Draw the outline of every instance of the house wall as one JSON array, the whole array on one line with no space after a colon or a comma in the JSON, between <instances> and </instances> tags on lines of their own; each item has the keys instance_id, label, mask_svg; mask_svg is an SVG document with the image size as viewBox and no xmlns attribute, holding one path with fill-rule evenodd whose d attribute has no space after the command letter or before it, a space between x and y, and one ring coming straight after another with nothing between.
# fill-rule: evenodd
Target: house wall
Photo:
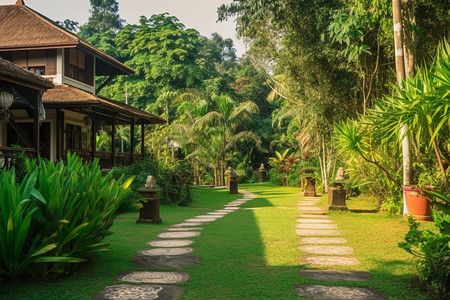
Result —
<instances>
[{"instance_id":1,"label":"house wall","mask_svg":"<svg viewBox=\"0 0 450 300\"><path fill-rule=\"evenodd\" d=\"M29 50L25 51L16 51L0 52L0 57L10 61L45 78L57 84L66 84L75 87L93 94L95 94L95 57L74 48L71 49L83 53L85 58L86 66L85 65L86 72L91 80L92 84L79 81L66 75L66 68L68 64L66 62L66 54L70 49Z\"/></svg>"}]
</instances>

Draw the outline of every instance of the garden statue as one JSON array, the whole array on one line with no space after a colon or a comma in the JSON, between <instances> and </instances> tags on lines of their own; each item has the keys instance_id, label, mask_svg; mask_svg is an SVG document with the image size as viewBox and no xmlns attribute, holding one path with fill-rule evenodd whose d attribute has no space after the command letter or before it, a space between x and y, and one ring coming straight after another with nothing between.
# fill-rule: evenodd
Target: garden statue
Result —
<instances>
[{"instance_id":1,"label":"garden statue","mask_svg":"<svg viewBox=\"0 0 450 300\"><path fill-rule=\"evenodd\" d=\"M156 182L155 178L151 175L150 174L147 178L145 185L145 188L150 189L155 189L156 187Z\"/></svg>"},{"instance_id":2,"label":"garden statue","mask_svg":"<svg viewBox=\"0 0 450 300\"><path fill-rule=\"evenodd\" d=\"M337 174L335 180L335 181L340 182L344 181L345 177L344 171L342 167L339 167L338 172L337 170Z\"/></svg>"}]
</instances>

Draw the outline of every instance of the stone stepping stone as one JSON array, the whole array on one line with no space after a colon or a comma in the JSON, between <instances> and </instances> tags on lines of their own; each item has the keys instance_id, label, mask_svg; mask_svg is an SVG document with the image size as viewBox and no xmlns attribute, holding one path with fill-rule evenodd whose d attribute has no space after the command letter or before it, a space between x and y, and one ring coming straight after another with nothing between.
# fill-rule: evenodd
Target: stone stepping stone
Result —
<instances>
[{"instance_id":1,"label":"stone stepping stone","mask_svg":"<svg viewBox=\"0 0 450 300\"><path fill-rule=\"evenodd\" d=\"M356 265L360 264L360 262L357 258L353 257L331 256L304 256L300 258L300 264L302 264L307 265L305 264L324 265L329 266L336 265Z\"/></svg>"},{"instance_id":2,"label":"stone stepping stone","mask_svg":"<svg viewBox=\"0 0 450 300\"><path fill-rule=\"evenodd\" d=\"M223 209L228 210L234 210L232 211L237 210L240 208L238 207L226 207Z\"/></svg>"},{"instance_id":3,"label":"stone stepping stone","mask_svg":"<svg viewBox=\"0 0 450 300\"><path fill-rule=\"evenodd\" d=\"M122 272L116 277L116 281L121 282L144 283L157 283L164 284L179 283L188 281L190 277L188 273L180 271L173 272L171 271L135 271L133 272Z\"/></svg>"},{"instance_id":4,"label":"stone stepping stone","mask_svg":"<svg viewBox=\"0 0 450 300\"><path fill-rule=\"evenodd\" d=\"M332 223L332 221L328 219L308 219L300 218L296 220L299 223L310 223L308 224L315 223Z\"/></svg>"},{"instance_id":5,"label":"stone stepping stone","mask_svg":"<svg viewBox=\"0 0 450 300\"><path fill-rule=\"evenodd\" d=\"M316 254L337 255L348 255L352 254L355 250L351 247L345 246L334 246L312 245L305 245L298 248L301 249L299 250L309 253Z\"/></svg>"},{"instance_id":6,"label":"stone stepping stone","mask_svg":"<svg viewBox=\"0 0 450 300\"><path fill-rule=\"evenodd\" d=\"M228 214L230 212L228 211L226 212L210 212L206 214L209 215L213 215L213 216L215 215L220 216L224 216Z\"/></svg>"},{"instance_id":7,"label":"stone stepping stone","mask_svg":"<svg viewBox=\"0 0 450 300\"><path fill-rule=\"evenodd\" d=\"M378 291L369 288L353 287L332 286L316 285L294 285L294 288L298 296L304 298L317 299L350 300L383 300L388 299L385 295Z\"/></svg>"},{"instance_id":8,"label":"stone stepping stone","mask_svg":"<svg viewBox=\"0 0 450 300\"><path fill-rule=\"evenodd\" d=\"M304 211L307 212L309 214L320 215L324 215L325 213L324 211L320 209L321 210L314 210Z\"/></svg>"},{"instance_id":9,"label":"stone stepping stone","mask_svg":"<svg viewBox=\"0 0 450 300\"><path fill-rule=\"evenodd\" d=\"M194 241L185 239L186 240L178 239L176 239L172 240L161 240L151 241L146 244L155 247L181 247L188 246L194 243Z\"/></svg>"},{"instance_id":10,"label":"stone stepping stone","mask_svg":"<svg viewBox=\"0 0 450 300\"><path fill-rule=\"evenodd\" d=\"M140 256L152 256L171 255L183 255L191 253L195 250L194 249L189 247L181 248L170 248L166 247L166 248L145 249L137 251L137 255Z\"/></svg>"},{"instance_id":11,"label":"stone stepping stone","mask_svg":"<svg viewBox=\"0 0 450 300\"><path fill-rule=\"evenodd\" d=\"M199 226L203 226L206 224L202 222L182 222L184 223L175 224L170 227L184 227Z\"/></svg>"},{"instance_id":12,"label":"stone stepping stone","mask_svg":"<svg viewBox=\"0 0 450 300\"><path fill-rule=\"evenodd\" d=\"M129 261L137 267L148 268L182 268L192 266L200 266L200 258L196 256L186 255L176 255L174 256L136 256Z\"/></svg>"},{"instance_id":13,"label":"stone stepping stone","mask_svg":"<svg viewBox=\"0 0 450 300\"><path fill-rule=\"evenodd\" d=\"M184 288L176 286L164 285L139 285L121 284L107 287L98 294L92 299L97 300L123 300L128 299L139 300L158 299L165 300L178 299L184 291Z\"/></svg>"},{"instance_id":14,"label":"stone stepping stone","mask_svg":"<svg viewBox=\"0 0 450 300\"><path fill-rule=\"evenodd\" d=\"M371 276L368 272L360 271L348 271L326 270L299 270L299 276L304 277L320 280L331 281L364 281L371 280Z\"/></svg>"},{"instance_id":15,"label":"stone stepping stone","mask_svg":"<svg viewBox=\"0 0 450 300\"><path fill-rule=\"evenodd\" d=\"M223 213L227 214L233 212L231 210L227 209L220 209L222 210L217 210L214 212L219 213Z\"/></svg>"},{"instance_id":16,"label":"stone stepping stone","mask_svg":"<svg viewBox=\"0 0 450 300\"><path fill-rule=\"evenodd\" d=\"M321 237L305 237L300 239L300 243L303 244L342 244L347 243L347 240L343 238L339 238Z\"/></svg>"},{"instance_id":17,"label":"stone stepping stone","mask_svg":"<svg viewBox=\"0 0 450 300\"><path fill-rule=\"evenodd\" d=\"M203 228L201 227L178 227L175 226L167 228L164 230L169 231L184 231L199 230L203 230Z\"/></svg>"},{"instance_id":18,"label":"stone stepping stone","mask_svg":"<svg viewBox=\"0 0 450 300\"><path fill-rule=\"evenodd\" d=\"M302 214L297 217L304 218L321 219L329 219L329 216L325 215L309 214Z\"/></svg>"},{"instance_id":19,"label":"stone stepping stone","mask_svg":"<svg viewBox=\"0 0 450 300\"><path fill-rule=\"evenodd\" d=\"M319 202L304 202L300 203L297 203L297 206L313 206L317 204Z\"/></svg>"},{"instance_id":20,"label":"stone stepping stone","mask_svg":"<svg viewBox=\"0 0 450 300\"><path fill-rule=\"evenodd\" d=\"M207 219L197 218L192 218L190 219L186 219L185 222L190 222L188 223L195 222L193 223L198 222L205 222L203 223L211 222L217 220L214 218Z\"/></svg>"},{"instance_id":21,"label":"stone stepping stone","mask_svg":"<svg viewBox=\"0 0 450 300\"><path fill-rule=\"evenodd\" d=\"M200 232L188 231L182 231L178 232L166 232L158 234L158 237L161 238L187 238L199 236L201 234Z\"/></svg>"},{"instance_id":22,"label":"stone stepping stone","mask_svg":"<svg viewBox=\"0 0 450 300\"><path fill-rule=\"evenodd\" d=\"M202 215L194 217L197 218L204 219L202 218L209 219L219 219L223 217L225 215L219 215L215 216L211 215Z\"/></svg>"},{"instance_id":23,"label":"stone stepping stone","mask_svg":"<svg viewBox=\"0 0 450 300\"><path fill-rule=\"evenodd\" d=\"M299 208L303 211L318 211L322 210L322 209L316 206L307 206Z\"/></svg>"},{"instance_id":24,"label":"stone stepping stone","mask_svg":"<svg viewBox=\"0 0 450 300\"><path fill-rule=\"evenodd\" d=\"M301 229L334 229L338 228L338 225L334 224L324 224L318 223L310 224L302 223L296 225L296 228Z\"/></svg>"},{"instance_id":25,"label":"stone stepping stone","mask_svg":"<svg viewBox=\"0 0 450 300\"><path fill-rule=\"evenodd\" d=\"M297 229L296 232L297 235L304 236L336 236L341 234L341 231L337 230L322 230L304 229Z\"/></svg>"},{"instance_id":26,"label":"stone stepping stone","mask_svg":"<svg viewBox=\"0 0 450 300\"><path fill-rule=\"evenodd\" d=\"M245 210L255 210L262 209L262 207L252 207L248 208L242 208Z\"/></svg>"}]
</instances>

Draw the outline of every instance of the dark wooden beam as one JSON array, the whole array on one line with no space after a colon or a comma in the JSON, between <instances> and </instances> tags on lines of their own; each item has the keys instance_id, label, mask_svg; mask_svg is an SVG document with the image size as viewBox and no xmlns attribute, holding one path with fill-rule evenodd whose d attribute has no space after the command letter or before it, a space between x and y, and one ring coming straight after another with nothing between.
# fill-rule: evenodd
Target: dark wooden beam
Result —
<instances>
[{"instance_id":1,"label":"dark wooden beam","mask_svg":"<svg viewBox=\"0 0 450 300\"><path fill-rule=\"evenodd\" d=\"M145 124L143 123L141 123L141 155L144 156L145 154L145 143L144 145L145 139Z\"/></svg>"},{"instance_id":2,"label":"dark wooden beam","mask_svg":"<svg viewBox=\"0 0 450 300\"><path fill-rule=\"evenodd\" d=\"M91 122L91 147L92 155L91 153L92 158L92 162L95 158L96 148L97 145L96 144L97 124L97 119L96 121L97 116L94 114L92 114L91 117L92 121Z\"/></svg>"},{"instance_id":3,"label":"dark wooden beam","mask_svg":"<svg viewBox=\"0 0 450 300\"><path fill-rule=\"evenodd\" d=\"M97 94L112 80L116 75L110 75L104 82L100 84L100 85L95 91L96 95Z\"/></svg>"},{"instance_id":4,"label":"dark wooden beam","mask_svg":"<svg viewBox=\"0 0 450 300\"><path fill-rule=\"evenodd\" d=\"M27 149L28 148L35 148L33 145L33 141L31 141L25 132L23 132L18 123L17 124L11 116L10 119L7 121L16 133L19 138L25 143Z\"/></svg>"},{"instance_id":5,"label":"dark wooden beam","mask_svg":"<svg viewBox=\"0 0 450 300\"><path fill-rule=\"evenodd\" d=\"M39 100L42 99L42 92L38 91L35 91L36 95L34 98L34 142L36 150L37 155L39 156L40 148L40 129L39 110Z\"/></svg>"},{"instance_id":6,"label":"dark wooden beam","mask_svg":"<svg viewBox=\"0 0 450 300\"><path fill-rule=\"evenodd\" d=\"M131 158L131 162L134 162L134 155L135 137L135 121L133 117L130 127L130 146Z\"/></svg>"},{"instance_id":7,"label":"dark wooden beam","mask_svg":"<svg viewBox=\"0 0 450 300\"><path fill-rule=\"evenodd\" d=\"M116 125L116 121L114 117L112 119L112 126L111 137L112 159L112 166L116 165L115 164L115 151L116 153L115 145Z\"/></svg>"}]
</instances>

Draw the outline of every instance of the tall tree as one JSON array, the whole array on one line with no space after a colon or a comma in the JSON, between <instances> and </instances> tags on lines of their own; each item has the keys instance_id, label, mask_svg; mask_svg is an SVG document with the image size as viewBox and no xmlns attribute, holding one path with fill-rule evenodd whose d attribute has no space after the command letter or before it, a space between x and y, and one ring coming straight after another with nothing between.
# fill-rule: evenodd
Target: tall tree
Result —
<instances>
[{"instance_id":1,"label":"tall tree","mask_svg":"<svg viewBox=\"0 0 450 300\"><path fill-rule=\"evenodd\" d=\"M114 32L117 32L123 28L124 20L119 17L119 6L117 0L90 0L91 7L90 11L91 15L88 20L86 24L80 27L80 37L87 39L97 33L102 33L110 30Z\"/></svg>"}]
</instances>

